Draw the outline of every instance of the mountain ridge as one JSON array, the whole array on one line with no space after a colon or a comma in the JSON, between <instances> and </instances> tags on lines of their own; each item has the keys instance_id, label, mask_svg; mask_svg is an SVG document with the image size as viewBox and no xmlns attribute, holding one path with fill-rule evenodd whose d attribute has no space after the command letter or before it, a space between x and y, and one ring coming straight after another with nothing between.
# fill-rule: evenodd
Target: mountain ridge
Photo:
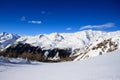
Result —
<instances>
[{"instance_id":1,"label":"mountain ridge","mask_svg":"<svg viewBox=\"0 0 120 80\"><path fill-rule=\"evenodd\" d=\"M21 36L14 34L5 33L5 32L0 34L0 47L1 51L4 51L9 49L14 52L16 52L13 48L9 48L16 45L15 44L22 50L19 46L21 45L17 43L22 43L22 47L23 46L26 46L31 45L30 49L33 51L29 53L31 53L36 53L37 48L35 47L39 47L42 51L37 53L37 54L41 54L45 56L47 53L47 59L52 60L58 60L58 58L61 62L61 58L64 58L64 60L79 60L84 59L90 57L101 55L108 52L112 52L112 51L120 49L120 31L108 32L99 31L85 30L86 31L82 31L73 33L60 33L42 34L34 36ZM29 49L27 52L28 54L29 52ZM68 53L67 55L67 52L70 52L70 54ZM17 52L20 52L18 49ZM35 50L32 49L33 47ZM7 52L10 53L12 52ZM49 54L49 58L48 56Z\"/></svg>"}]
</instances>

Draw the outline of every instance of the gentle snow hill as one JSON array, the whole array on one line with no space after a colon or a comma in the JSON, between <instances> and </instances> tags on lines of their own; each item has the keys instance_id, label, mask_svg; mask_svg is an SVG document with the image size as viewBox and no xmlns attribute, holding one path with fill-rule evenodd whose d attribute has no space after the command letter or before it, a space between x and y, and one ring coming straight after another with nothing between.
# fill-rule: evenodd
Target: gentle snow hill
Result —
<instances>
[{"instance_id":1,"label":"gentle snow hill","mask_svg":"<svg viewBox=\"0 0 120 80\"><path fill-rule=\"evenodd\" d=\"M90 58L85 60L69 62L55 63L39 63L38 65L18 64L14 64L4 63L0 62L0 79L3 80L68 80L66 79L71 80L120 80L120 49L119 51L115 51L111 53L106 54L98 57Z\"/></svg>"}]
</instances>

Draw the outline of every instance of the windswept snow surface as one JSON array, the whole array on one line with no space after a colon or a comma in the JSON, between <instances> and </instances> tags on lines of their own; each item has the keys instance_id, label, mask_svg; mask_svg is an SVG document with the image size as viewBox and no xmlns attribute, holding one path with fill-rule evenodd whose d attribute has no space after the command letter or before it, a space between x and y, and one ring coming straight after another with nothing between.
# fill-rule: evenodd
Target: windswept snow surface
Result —
<instances>
[{"instance_id":1,"label":"windswept snow surface","mask_svg":"<svg viewBox=\"0 0 120 80\"><path fill-rule=\"evenodd\" d=\"M120 80L120 51L116 51L111 53L105 54L101 56L96 57L87 59L85 60L69 62L55 63L34 63L36 62L29 64L13 64L5 62L1 60L0 65L0 80Z\"/></svg>"}]
</instances>

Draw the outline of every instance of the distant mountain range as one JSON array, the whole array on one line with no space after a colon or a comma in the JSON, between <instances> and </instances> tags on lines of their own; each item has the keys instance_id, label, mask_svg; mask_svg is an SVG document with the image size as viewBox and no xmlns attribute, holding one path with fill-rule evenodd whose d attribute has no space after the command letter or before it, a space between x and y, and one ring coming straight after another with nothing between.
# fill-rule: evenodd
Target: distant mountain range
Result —
<instances>
[{"instance_id":1,"label":"distant mountain range","mask_svg":"<svg viewBox=\"0 0 120 80\"><path fill-rule=\"evenodd\" d=\"M88 30L84 30L86 31L82 31L73 33L60 33L42 34L34 36L23 36L15 34L11 34L4 32L0 34L0 56L11 57L18 58L16 57L26 58L31 60L35 60L49 62L50 62L69 61L85 59L91 57L97 56L100 55L120 49L120 31L110 32L96 31Z\"/></svg>"}]
</instances>

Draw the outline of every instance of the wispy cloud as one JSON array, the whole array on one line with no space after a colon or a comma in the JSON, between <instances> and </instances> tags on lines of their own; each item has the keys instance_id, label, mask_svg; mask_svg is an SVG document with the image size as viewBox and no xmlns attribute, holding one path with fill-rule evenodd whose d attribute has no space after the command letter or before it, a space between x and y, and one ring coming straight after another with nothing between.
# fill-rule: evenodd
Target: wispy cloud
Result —
<instances>
[{"instance_id":1,"label":"wispy cloud","mask_svg":"<svg viewBox=\"0 0 120 80\"><path fill-rule=\"evenodd\" d=\"M24 16L23 16L19 19L22 21L26 21L26 17Z\"/></svg>"},{"instance_id":2,"label":"wispy cloud","mask_svg":"<svg viewBox=\"0 0 120 80\"><path fill-rule=\"evenodd\" d=\"M29 20L25 18L27 17L23 16L19 19L22 21L24 21L28 23L35 24L41 24L43 22L40 20Z\"/></svg>"},{"instance_id":3,"label":"wispy cloud","mask_svg":"<svg viewBox=\"0 0 120 80\"><path fill-rule=\"evenodd\" d=\"M41 11L41 14L46 14L46 11Z\"/></svg>"},{"instance_id":4,"label":"wispy cloud","mask_svg":"<svg viewBox=\"0 0 120 80\"><path fill-rule=\"evenodd\" d=\"M108 28L115 27L115 24L113 23L105 23L107 24L97 25L91 25L83 26L79 29L81 30L88 29L99 29Z\"/></svg>"},{"instance_id":5,"label":"wispy cloud","mask_svg":"<svg viewBox=\"0 0 120 80\"><path fill-rule=\"evenodd\" d=\"M33 20L32 21L28 21L28 23L37 24L41 24L43 22L39 20L40 21Z\"/></svg>"},{"instance_id":6,"label":"wispy cloud","mask_svg":"<svg viewBox=\"0 0 120 80\"><path fill-rule=\"evenodd\" d=\"M69 27L65 29L68 30L68 31L73 29Z\"/></svg>"}]
</instances>

